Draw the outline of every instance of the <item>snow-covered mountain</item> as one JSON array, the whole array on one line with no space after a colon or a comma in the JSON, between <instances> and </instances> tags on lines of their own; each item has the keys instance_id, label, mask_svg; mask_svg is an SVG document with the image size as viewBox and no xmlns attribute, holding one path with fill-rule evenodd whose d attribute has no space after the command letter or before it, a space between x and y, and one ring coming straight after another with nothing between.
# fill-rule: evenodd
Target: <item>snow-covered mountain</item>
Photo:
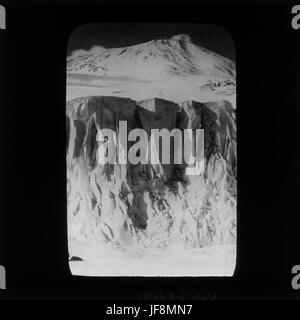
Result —
<instances>
[{"instance_id":1,"label":"snow-covered mountain","mask_svg":"<svg viewBox=\"0 0 300 320\"><path fill-rule=\"evenodd\" d=\"M179 103L186 100L191 99L202 102L216 100L227 99L235 108L235 80L236 76L235 65L233 61L202 47L193 44L189 36L185 35L178 35L168 39L159 39L128 47L110 48L95 47L88 51L71 56L67 58L68 86L67 99L69 100L85 95L103 95L127 97L137 100L148 99L155 96Z\"/></svg>"}]
</instances>

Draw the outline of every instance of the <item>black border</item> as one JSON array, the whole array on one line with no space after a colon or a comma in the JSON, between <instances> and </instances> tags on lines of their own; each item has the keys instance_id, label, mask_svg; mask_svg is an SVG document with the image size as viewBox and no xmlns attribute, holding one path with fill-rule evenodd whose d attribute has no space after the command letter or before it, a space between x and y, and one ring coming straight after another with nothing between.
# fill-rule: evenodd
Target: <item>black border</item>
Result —
<instances>
[{"instance_id":1,"label":"black border","mask_svg":"<svg viewBox=\"0 0 300 320\"><path fill-rule=\"evenodd\" d=\"M291 28L291 4L263 4L258 5L230 3L193 5L188 2L183 5L174 3L145 5L129 4L68 4L28 2L24 4L13 1L3 2L7 10L7 30L0 34L0 41L5 43L4 57L1 61L4 71L1 77L4 89L3 114L5 155L2 159L5 179L3 184L5 229L4 234L4 257L0 257L7 270L7 288L4 298L14 298L137 299L169 298L190 299L211 296L221 299L240 298L295 298L300 294L291 288L291 267L300 263L299 248L299 220L297 203L299 172L297 165L299 158L299 131L299 98L297 93L299 80L299 33ZM111 22L177 22L214 24L226 27L235 41L238 84L237 102L238 150L238 251L237 269L233 278L95 278L71 276L68 268L65 175L65 100L66 48L69 35L77 26L88 23Z\"/></svg>"}]
</instances>

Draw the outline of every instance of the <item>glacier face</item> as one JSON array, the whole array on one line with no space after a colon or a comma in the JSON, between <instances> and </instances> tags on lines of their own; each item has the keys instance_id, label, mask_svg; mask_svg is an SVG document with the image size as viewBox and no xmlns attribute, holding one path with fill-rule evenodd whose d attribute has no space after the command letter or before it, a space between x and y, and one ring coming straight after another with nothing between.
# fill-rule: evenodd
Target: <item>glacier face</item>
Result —
<instances>
[{"instance_id":1,"label":"glacier face","mask_svg":"<svg viewBox=\"0 0 300 320\"><path fill-rule=\"evenodd\" d=\"M194 45L188 37L176 36L169 40L156 40L131 47L107 49L99 48L68 58L66 122L67 133L67 202L69 255L80 257L83 261L70 262L72 274L94 275L232 275L235 267L237 178L235 87L235 66L233 62L206 49ZM199 176L185 176L186 165L166 164L153 165L149 164L99 164L96 157L98 148L96 136L99 129L109 128L117 132L118 121L127 121L128 130L141 127L149 134L151 129L204 129L205 171Z\"/></svg>"},{"instance_id":2,"label":"glacier face","mask_svg":"<svg viewBox=\"0 0 300 320\"><path fill-rule=\"evenodd\" d=\"M98 251L108 247L142 254L157 253L172 247L197 248L218 245L235 244L236 238L236 128L233 116L235 112L229 102L223 101L204 104L188 100L180 106L166 100L158 99L136 102L125 97L82 97L67 103L67 186L68 208L68 232L69 242L89 242L93 240L99 243ZM205 133L204 145L205 157L205 172L199 176L185 176L185 165L170 164L166 165L136 164L109 164L101 165L96 161L97 144L96 140L97 128L110 128L116 131L119 121L127 121L129 129L142 128L148 131L152 128L163 129L203 128Z\"/></svg>"}]
</instances>

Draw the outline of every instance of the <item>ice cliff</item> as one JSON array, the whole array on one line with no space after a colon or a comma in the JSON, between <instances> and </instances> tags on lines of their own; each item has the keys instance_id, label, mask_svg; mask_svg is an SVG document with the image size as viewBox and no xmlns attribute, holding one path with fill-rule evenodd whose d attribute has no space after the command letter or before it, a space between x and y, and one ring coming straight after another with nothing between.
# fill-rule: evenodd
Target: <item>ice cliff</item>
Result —
<instances>
[{"instance_id":1,"label":"ice cliff","mask_svg":"<svg viewBox=\"0 0 300 320\"><path fill-rule=\"evenodd\" d=\"M99 244L99 249L107 246L118 249L135 248L146 251L153 252L173 246L193 248L224 244L234 244L236 240L236 198L237 164L235 111L230 102L224 100L202 103L190 100L179 104L158 98L136 101L127 98L108 96L88 96L68 101L66 111L67 191L68 236L70 244L73 240L84 242L93 239ZM170 164L166 165L136 164L110 164L100 165L96 158L98 144L96 136L99 129L110 128L117 132L118 121L127 121L128 129L143 128L148 132L152 129L197 128L204 128L205 171L199 176L185 176L185 165Z\"/></svg>"}]
</instances>

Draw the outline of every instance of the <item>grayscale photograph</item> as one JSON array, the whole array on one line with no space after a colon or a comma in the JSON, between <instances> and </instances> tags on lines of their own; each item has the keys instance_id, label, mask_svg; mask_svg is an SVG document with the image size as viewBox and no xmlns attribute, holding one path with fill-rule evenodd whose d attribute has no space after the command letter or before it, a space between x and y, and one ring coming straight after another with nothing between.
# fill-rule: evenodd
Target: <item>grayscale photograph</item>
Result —
<instances>
[{"instance_id":1,"label":"grayscale photograph","mask_svg":"<svg viewBox=\"0 0 300 320\"><path fill-rule=\"evenodd\" d=\"M159 23L98 23L78 26L70 36L67 50L66 127L67 219L69 262L70 270L73 275L90 276L156 276L165 277L188 276L196 277L233 276L236 265L237 221L237 180L236 69L234 40L226 29L216 25Z\"/></svg>"}]
</instances>

